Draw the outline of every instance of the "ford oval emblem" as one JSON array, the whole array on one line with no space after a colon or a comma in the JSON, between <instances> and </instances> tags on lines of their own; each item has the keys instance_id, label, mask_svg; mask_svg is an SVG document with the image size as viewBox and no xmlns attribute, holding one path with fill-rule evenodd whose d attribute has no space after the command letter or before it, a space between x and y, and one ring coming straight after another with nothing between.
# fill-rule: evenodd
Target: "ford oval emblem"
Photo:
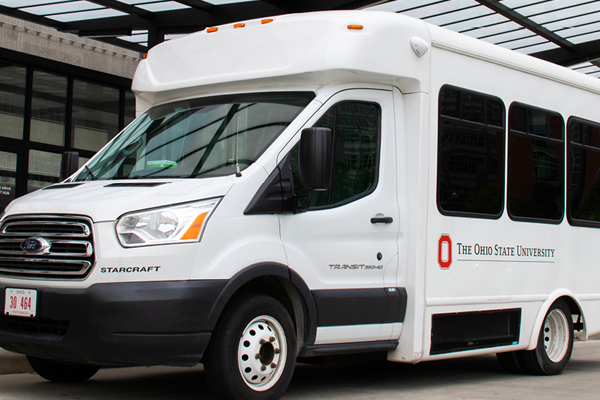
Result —
<instances>
[{"instance_id":1,"label":"ford oval emblem","mask_svg":"<svg viewBox=\"0 0 600 400\"><path fill-rule=\"evenodd\" d=\"M51 245L47 240L43 238L32 237L22 241L20 246L23 251L29 253L45 253L49 249Z\"/></svg>"}]
</instances>

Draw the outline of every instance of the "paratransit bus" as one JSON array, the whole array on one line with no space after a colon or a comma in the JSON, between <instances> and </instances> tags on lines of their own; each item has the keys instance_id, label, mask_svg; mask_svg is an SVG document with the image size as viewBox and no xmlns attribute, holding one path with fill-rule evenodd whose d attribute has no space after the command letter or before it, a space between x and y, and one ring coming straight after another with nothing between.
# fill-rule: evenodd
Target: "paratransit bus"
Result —
<instances>
[{"instance_id":1,"label":"paratransit bus","mask_svg":"<svg viewBox=\"0 0 600 400\"><path fill-rule=\"evenodd\" d=\"M66 180L12 201L2 215L0 231L1 348L25 354L36 373L51 381L84 381L104 366L162 365L189 366L202 362L210 385L221 399L278 399L289 385L297 359L367 352L385 352L389 361L408 363L493 353L508 371L550 375L562 372L571 357L574 337L583 340L600 331L600 103L599 80L392 12L350 11L287 15L214 27L153 47L137 69L133 82L139 117L74 173L72 154L63 157Z\"/></svg>"}]
</instances>

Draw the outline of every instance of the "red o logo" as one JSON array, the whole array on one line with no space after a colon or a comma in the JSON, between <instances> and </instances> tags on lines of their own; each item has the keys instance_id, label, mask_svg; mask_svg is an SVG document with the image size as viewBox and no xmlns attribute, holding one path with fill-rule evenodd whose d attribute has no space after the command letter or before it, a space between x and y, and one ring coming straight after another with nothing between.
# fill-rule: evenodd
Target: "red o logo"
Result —
<instances>
[{"instance_id":1,"label":"red o logo","mask_svg":"<svg viewBox=\"0 0 600 400\"><path fill-rule=\"evenodd\" d=\"M452 242L450 236L447 234L443 234L440 238L438 244L438 264L442 269L446 269L450 268L452 261Z\"/></svg>"}]
</instances>

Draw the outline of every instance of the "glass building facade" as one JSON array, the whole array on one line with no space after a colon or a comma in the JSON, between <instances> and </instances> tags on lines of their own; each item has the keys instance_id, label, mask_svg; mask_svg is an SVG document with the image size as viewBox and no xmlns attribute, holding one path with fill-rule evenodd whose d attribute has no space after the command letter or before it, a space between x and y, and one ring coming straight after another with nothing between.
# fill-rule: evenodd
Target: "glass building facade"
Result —
<instances>
[{"instance_id":1,"label":"glass building facade","mask_svg":"<svg viewBox=\"0 0 600 400\"><path fill-rule=\"evenodd\" d=\"M59 181L62 155L66 151L75 151L79 153L81 165L118 133L121 129L135 118L135 100L130 88L131 80L31 56L16 55L9 51L0 50L0 212L15 198Z\"/></svg>"}]
</instances>

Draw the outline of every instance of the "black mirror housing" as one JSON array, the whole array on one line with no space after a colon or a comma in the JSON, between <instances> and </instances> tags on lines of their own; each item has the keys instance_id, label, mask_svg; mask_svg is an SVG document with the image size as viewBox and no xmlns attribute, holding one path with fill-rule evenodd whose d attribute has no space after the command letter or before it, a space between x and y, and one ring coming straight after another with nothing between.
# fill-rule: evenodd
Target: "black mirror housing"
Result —
<instances>
[{"instance_id":1,"label":"black mirror housing","mask_svg":"<svg viewBox=\"0 0 600 400\"><path fill-rule=\"evenodd\" d=\"M65 151L62 156L61 166L60 181L64 180L74 173L79 169L78 165L79 159L79 153L75 151Z\"/></svg>"},{"instance_id":2,"label":"black mirror housing","mask_svg":"<svg viewBox=\"0 0 600 400\"><path fill-rule=\"evenodd\" d=\"M301 184L310 191L326 190L330 189L333 169L333 135L331 129L319 127L304 128L301 134L299 154L299 176Z\"/></svg>"}]
</instances>

